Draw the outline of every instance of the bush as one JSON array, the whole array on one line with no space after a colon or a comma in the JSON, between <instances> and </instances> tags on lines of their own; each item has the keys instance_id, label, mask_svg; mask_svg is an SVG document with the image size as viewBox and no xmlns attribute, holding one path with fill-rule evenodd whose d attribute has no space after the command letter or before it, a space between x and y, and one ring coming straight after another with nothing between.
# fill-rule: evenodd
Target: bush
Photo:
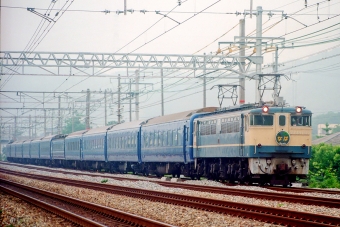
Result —
<instances>
[{"instance_id":1,"label":"bush","mask_svg":"<svg viewBox=\"0 0 340 227\"><path fill-rule=\"evenodd\" d=\"M310 187L331 188L340 188L340 146L334 146L327 144L322 143L312 147L312 156L310 160L309 172L308 179Z\"/></svg>"}]
</instances>

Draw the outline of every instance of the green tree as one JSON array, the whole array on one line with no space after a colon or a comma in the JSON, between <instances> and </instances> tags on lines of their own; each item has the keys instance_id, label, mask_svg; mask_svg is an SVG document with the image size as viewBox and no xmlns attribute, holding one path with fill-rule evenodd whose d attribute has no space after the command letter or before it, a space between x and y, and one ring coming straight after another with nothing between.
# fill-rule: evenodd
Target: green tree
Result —
<instances>
[{"instance_id":1,"label":"green tree","mask_svg":"<svg viewBox=\"0 0 340 227\"><path fill-rule=\"evenodd\" d=\"M312 156L310 160L309 171L309 184L311 187L332 188L340 188L340 146L335 146L328 144L321 143L312 147Z\"/></svg>"},{"instance_id":2,"label":"green tree","mask_svg":"<svg viewBox=\"0 0 340 227\"><path fill-rule=\"evenodd\" d=\"M328 123L327 123L325 124L326 128L322 128L326 133L326 135L330 135L330 132L329 131L333 130L330 128Z\"/></svg>"},{"instance_id":3,"label":"green tree","mask_svg":"<svg viewBox=\"0 0 340 227\"><path fill-rule=\"evenodd\" d=\"M86 128L85 122L81 122L80 120L82 116L81 115L77 115L73 117L74 132L75 131L85 130ZM65 125L62 131L63 134L68 134L72 133L72 118L69 118L65 120Z\"/></svg>"}]
</instances>

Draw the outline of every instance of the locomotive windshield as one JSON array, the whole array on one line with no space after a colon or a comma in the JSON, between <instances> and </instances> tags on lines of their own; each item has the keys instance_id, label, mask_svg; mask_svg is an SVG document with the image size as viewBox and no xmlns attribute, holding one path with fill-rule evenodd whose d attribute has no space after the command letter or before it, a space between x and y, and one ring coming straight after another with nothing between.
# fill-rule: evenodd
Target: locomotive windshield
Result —
<instances>
[{"instance_id":1,"label":"locomotive windshield","mask_svg":"<svg viewBox=\"0 0 340 227\"><path fill-rule=\"evenodd\" d=\"M291 116L291 126L311 126L311 116Z\"/></svg>"},{"instance_id":2,"label":"locomotive windshield","mask_svg":"<svg viewBox=\"0 0 340 227\"><path fill-rule=\"evenodd\" d=\"M273 115L250 115L250 125L257 125L272 126L273 124Z\"/></svg>"}]
</instances>

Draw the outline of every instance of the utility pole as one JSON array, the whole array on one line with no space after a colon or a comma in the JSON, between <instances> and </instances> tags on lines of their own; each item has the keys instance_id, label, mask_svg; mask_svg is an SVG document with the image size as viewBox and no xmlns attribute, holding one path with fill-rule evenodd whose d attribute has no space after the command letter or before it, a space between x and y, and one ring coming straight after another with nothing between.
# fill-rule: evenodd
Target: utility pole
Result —
<instances>
[{"instance_id":1,"label":"utility pole","mask_svg":"<svg viewBox=\"0 0 340 227\"><path fill-rule=\"evenodd\" d=\"M129 119L131 123L132 119L132 98L131 85L132 87L131 82L132 82L130 78L129 80Z\"/></svg>"},{"instance_id":2,"label":"utility pole","mask_svg":"<svg viewBox=\"0 0 340 227\"><path fill-rule=\"evenodd\" d=\"M36 114L35 112L34 123L34 136L36 139L37 135L37 121Z\"/></svg>"},{"instance_id":3,"label":"utility pole","mask_svg":"<svg viewBox=\"0 0 340 227\"><path fill-rule=\"evenodd\" d=\"M118 109L117 113L118 119L118 124L122 123L121 122L121 89L120 78L120 74L118 74Z\"/></svg>"},{"instance_id":4,"label":"utility pole","mask_svg":"<svg viewBox=\"0 0 340 227\"><path fill-rule=\"evenodd\" d=\"M135 95L136 93L135 98L135 106L136 120L139 120L139 70L136 70L135 73L135 88L136 92Z\"/></svg>"},{"instance_id":5,"label":"utility pole","mask_svg":"<svg viewBox=\"0 0 340 227\"><path fill-rule=\"evenodd\" d=\"M86 129L90 129L90 90L88 89L87 88L86 104L86 119L85 121L86 125Z\"/></svg>"},{"instance_id":6,"label":"utility pole","mask_svg":"<svg viewBox=\"0 0 340 227\"><path fill-rule=\"evenodd\" d=\"M280 80L280 75L277 74L278 70L278 47L276 44L275 49L275 55L274 72L275 77L274 88L273 97L275 105L278 105L280 101L283 102L283 100L279 100L279 94L281 89Z\"/></svg>"},{"instance_id":7,"label":"utility pole","mask_svg":"<svg viewBox=\"0 0 340 227\"><path fill-rule=\"evenodd\" d=\"M163 69L161 69L161 115L164 116L164 97L163 82Z\"/></svg>"},{"instance_id":8,"label":"utility pole","mask_svg":"<svg viewBox=\"0 0 340 227\"><path fill-rule=\"evenodd\" d=\"M31 126L31 115L29 115L29 138L32 139Z\"/></svg>"},{"instance_id":9,"label":"utility pole","mask_svg":"<svg viewBox=\"0 0 340 227\"><path fill-rule=\"evenodd\" d=\"M75 131L74 126L74 103L75 103L73 100L72 105L72 132L74 132Z\"/></svg>"},{"instance_id":10,"label":"utility pole","mask_svg":"<svg viewBox=\"0 0 340 227\"><path fill-rule=\"evenodd\" d=\"M7 126L9 127L9 141L13 140L12 139L11 136L12 138L11 133L11 125Z\"/></svg>"},{"instance_id":11,"label":"utility pole","mask_svg":"<svg viewBox=\"0 0 340 227\"><path fill-rule=\"evenodd\" d=\"M58 99L58 134L61 134L61 108L60 110L61 106L61 96L59 96Z\"/></svg>"},{"instance_id":12,"label":"utility pole","mask_svg":"<svg viewBox=\"0 0 340 227\"><path fill-rule=\"evenodd\" d=\"M108 125L107 124L107 91L105 88L104 97L104 103L105 101L104 110L104 115L105 113L104 118L104 126Z\"/></svg>"},{"instance_id":13,"label":"utility pole","mask_svg":"<svg viewBox=\"0 0 340 227\"><path fill-rule=\"evenodd\" d=\"M53 124L54 116L54 112L52 109L52 113L51 126L51 135L55 134L54 133L53 131L55 131L53 129L54 125Z\"/></svg>"},{"instance_id":14,"label":"utility pole","mask_svg":"<svg viewBox=\"0 0 340 227\"><path fill-rule=\"evenodd\" d=\"M203 108L207 107L206 106L206 55L204 52L204 62L203 77Z\"/></svg>"},{"instance_id":15,"label":"utility pole","mask_svg":"<svg viewBox=\"0 0 340 227\"><path fill-rule=\"evenodd\" d=\"M131 123L132 119L132 99L131 86L131 82L132 82L130 78L129 81L129 120ZM129 78L128 63L127 64L127 78Z\"/></svg>"},{"instance_id":16,"label":"utility pole","mask_svg":"<svg viewBox=\"0 0 340 227\"><path fill-rule=\"evenodd\" d=\"M44 114L44 138L46 135L46 125L47 121L46 116L46 109L44 108L45 102L45 93L43 93L43 106L44 110L43 108Z\"/></svg>"},{"instance_id":17,"label":"utility pole","mask_svg":"<svg viewBox=\"0 0 340 227\"><path fill-rule=\"evenodd\" d=\"M263 7L259 6L257 8L257 12L256 31L256 55L257 57L261 57L262 55L262 14L262 8ZM260 103L261 99L260 96L261 98L259 87L259 76L258 76L257 76L255 84L255 92L256 90L255 99L255 103ZM259 75L261 72L261 68L262 64L260 63L256 63L256 74Z\"/></svg>"},{"instance_id":18,"label":"utility pole","mask_svg":"<svg viewBox=\"0 0 340 227\"><path fill-rule=\"evenodd\" d=\"M239 27L240 45L240 53L239 53L241 58L238 60L240 61L239 68L240 72L243 73L245 72L245 58L243 58L245 55L245 19L240 19L239 22L240 26ZM244 77L239 79L239 104L241 105L245 103L245 79Z\"/></svg>"},{"instance_id":19,"label":"utility pole","mask_svg":"<svg viewBox=\"0 0 340 227\"><path fill-rule=\"evenodd\" d=\"M46 111L44 108L44 136L46 136L46 130L47 124L46 126L47 122Z\"/></svg>"},{"instance_id":20,"label":"utility pole","mask_svg":"<svg viewBox=\"0 0 340 227\"><path fill-rule=\"evenodd\" d=\"M17 139L17 116L15 116L14 121L14 133L13 140L16 141Z\"/></svg>"}]
</instances>

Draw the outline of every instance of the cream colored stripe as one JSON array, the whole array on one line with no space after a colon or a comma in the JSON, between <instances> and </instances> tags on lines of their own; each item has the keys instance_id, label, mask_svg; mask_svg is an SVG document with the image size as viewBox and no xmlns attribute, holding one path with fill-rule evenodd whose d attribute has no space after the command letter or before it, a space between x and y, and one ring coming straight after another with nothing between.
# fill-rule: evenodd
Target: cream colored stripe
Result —
<instances>
[{"instance_id":1,"label":"cream colored stripe","mask_svg":"<svg viewBox=\"0 0 340 227\"><path fill-rule=\"evenodd\" d=\"M243 144L219 144L217 145L211 145L197 146L199 147L195 146L194 147L198 148L202 148L217 147L230 147L243 146L247 146Z\"/></svg>"}]
</instances>

